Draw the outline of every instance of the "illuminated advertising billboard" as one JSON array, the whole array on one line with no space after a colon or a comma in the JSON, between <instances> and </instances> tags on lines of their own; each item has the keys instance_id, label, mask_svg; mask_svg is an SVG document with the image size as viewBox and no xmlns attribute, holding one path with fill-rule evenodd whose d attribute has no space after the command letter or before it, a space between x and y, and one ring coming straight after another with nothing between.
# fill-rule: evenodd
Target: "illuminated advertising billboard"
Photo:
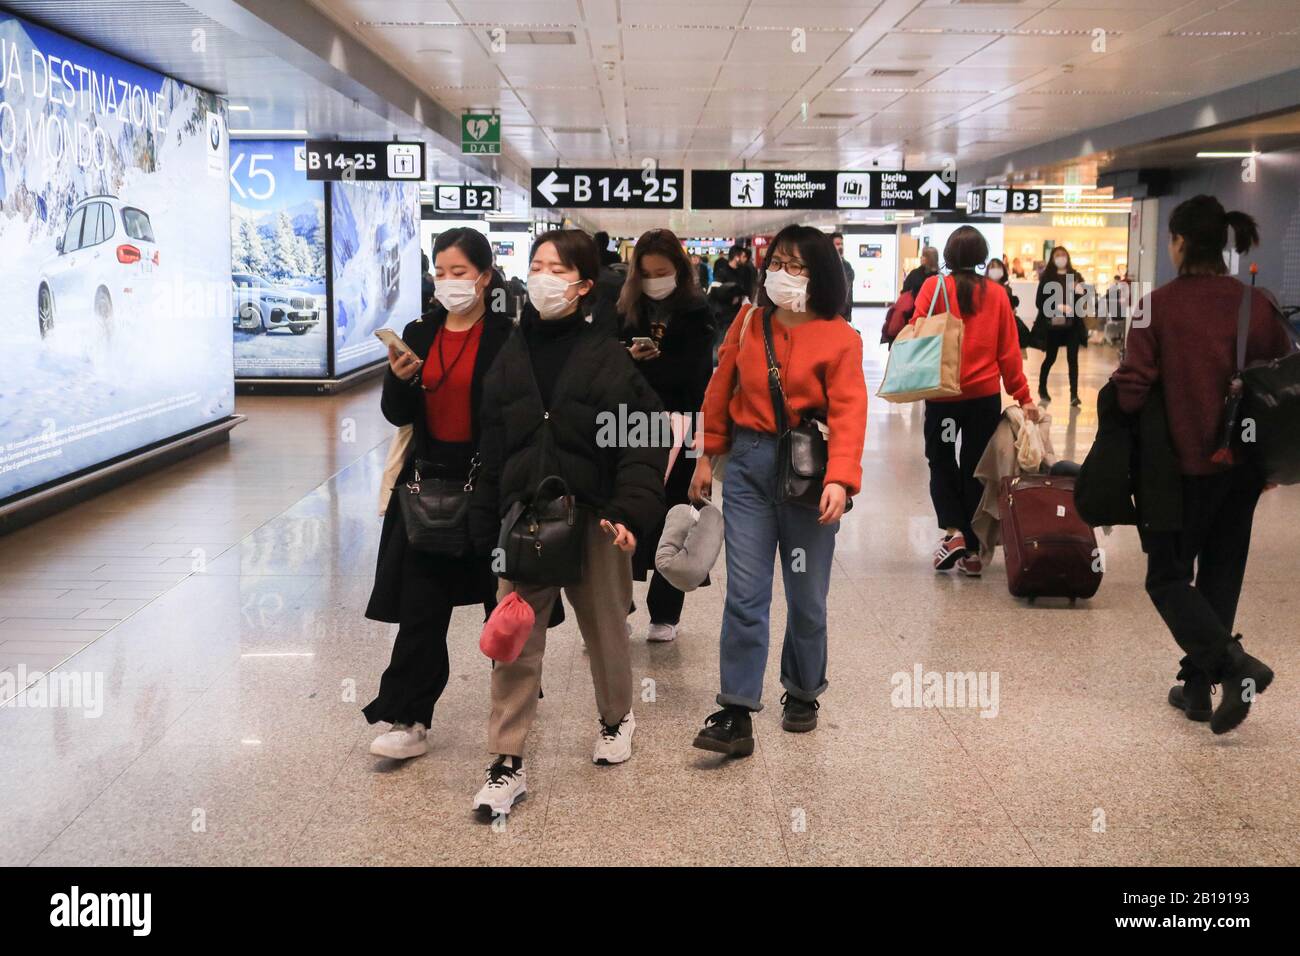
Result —
<instances>
[{"instance_id":1,"label":"illuminated advertising billboard","mask_svg":"<svg viewBox=\"0 0 1300 956\"><path fill-rule=\"evenodd\" d=\"M327 263L324 183L307 180L303 142L235 140L230 153L232 315L235 375L242 377L324 377L328 372L328 302L326 292Z\"/></svg>"},{"instance_id":2,"label":"illuminated advertising billboard","mask_svg":"<svg viewBox=\"0 0 1300 956\"><path fill-rule=\"evenodd\" d=\"M386 349L373 333L382 326L401 332L407 323L420 317L421 285L419 186L413 182L331 182L330 242L331 246L332 317L334 326L335 375L341 375L386 357Z\"/></svg>"},{"instance_id":3,"label":"illuminated advertising billboard","mask_svg":"<svg viewBox=\"0 0 1300 956\"><path fill-rule=\"evenodd\" d=\"M233 411L228 156L224 103L216 96L0 12L0 289L5 305L0 323L0 498L8 499L230 415Z\"/></svg>"}]
</instances>

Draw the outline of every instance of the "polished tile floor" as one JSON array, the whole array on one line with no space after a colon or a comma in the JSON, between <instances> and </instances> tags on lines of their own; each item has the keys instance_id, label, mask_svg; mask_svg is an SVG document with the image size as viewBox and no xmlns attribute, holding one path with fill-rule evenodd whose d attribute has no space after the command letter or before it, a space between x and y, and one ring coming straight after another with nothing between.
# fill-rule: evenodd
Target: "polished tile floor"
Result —
<instances>
[{"instance_id":1,"label":"polished tile floor","mask_svg":"<svg viewBox=\"0 0 1300 956\"><path fill-rule=\"evenodd\" d=\"M1062 602L1027 606L1008 597L1000 556L981 581L934 575L927 562L935 538L921 446L921 409L871 402L864 492L840 533L830 607L830 685L815 734L781 733L774 652L754 757L726 763L688 746L701 719L714 708L722 581L689 596L678 642L647 646L644 611L635 619L633 662L641 695L633 761L611 769L589 763L596 724L588 665L572 622L556 630L548 645L545 692L528 754L530 797L502 828L475 823L468 809L484 768L489 666L477 649L478 617L460 609L451 626L453 677L434 718L431 754L402 766L368 755L373 729L359 715L386 662L394 629L363 619L379 528L375 500L389 429L378 413L375 385L331 398L242 398L233 442L0 540L0 670L56 669L65 686L59 706L0 706L0 864L1176 864L1300 864L1300 737L1297 560L1292 539L1300 498L1294 488L1269 493L1262 502L1239 624L1251 649L1274 666L1280 677L1239 732L1217 739L1163 701L1179 655L1142 591L1143 560L1131 528L1102 539L1108 572L1098 597L1071 609ZM988 680L985 706L894 707L896 684L915 672L975 672ZM1096 428L1092 400L1114 364L1114 352L1094 347L1083 354L1085 409L1053 408L1058 453L1081 460ZM867 348L868 383L879 384L885 352ZM859 310L866 342L877 340L879 312ZM772 632L784 629L778 580ZM1053 391L1065 396L1063 358Z\"/></svg>"}]
</instances>

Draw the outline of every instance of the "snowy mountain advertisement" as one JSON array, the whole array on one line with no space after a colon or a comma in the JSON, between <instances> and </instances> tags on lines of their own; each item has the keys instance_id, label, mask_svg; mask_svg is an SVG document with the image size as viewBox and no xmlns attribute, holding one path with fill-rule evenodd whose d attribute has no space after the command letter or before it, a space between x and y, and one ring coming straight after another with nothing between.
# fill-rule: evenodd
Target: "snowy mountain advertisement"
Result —
<instances>
[{"instance_id":1,"label":"snowy mountain advertisement","mask_svg":"<svg viewBox=\"0 0 1300 956\"><path fill-rule=\"evenodd\" d=\"M0 501L230 415L233 410L230 272L228 161L224 104L218 97L0 12L0 292L6 307L0 315Z\"/></svg>"},{"instance_id":2,"label":"snowy mountain advertisement","mask_svg":"<svg viewBox=\"0 0 1300 956\"><path fill-rule=\"evenodd\" d=\"M235 140L230 146L231 256L235 374L239 377L324 377L328 372L328 357L324 183L307 181L303 142Z\"/></svg>"},{"instance_id":3,"label":"snowy mountain advertisement","mask_svg":"<svg viewBox=\"0 0 1300 956\"><path fill-rule=\"evenodd\" d=\"M405 325L420 316L419 186L414 182L331 182L331 245L333 296L333 318L335 325L335 375L341 375L387 356L386 349L373 333L384 326L401 332Z\"/></svg>"}]
</instances>

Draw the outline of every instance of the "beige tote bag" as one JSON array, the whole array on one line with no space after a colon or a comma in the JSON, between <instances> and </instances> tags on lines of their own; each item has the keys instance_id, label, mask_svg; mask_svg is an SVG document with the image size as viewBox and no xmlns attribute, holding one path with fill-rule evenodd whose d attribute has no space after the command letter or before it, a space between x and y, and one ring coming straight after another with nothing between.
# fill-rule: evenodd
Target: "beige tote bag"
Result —
<instances>
[{"instance_id":1,"label":"beige tote bag","mask_svg":"<svg viewBox=\"0 0 1300 956\"><path fill-rule=\"evenodd\" d=\"M964 323L951 310L944 277L940 275L935 278L938 288L932 298L926 315L904 327L895 339L891 349L884 377L877 395L894 404L957 397L961 395L961 363ZM933 313L941 291L945 310L939 314Z\"/></svg>"}]
</instances>

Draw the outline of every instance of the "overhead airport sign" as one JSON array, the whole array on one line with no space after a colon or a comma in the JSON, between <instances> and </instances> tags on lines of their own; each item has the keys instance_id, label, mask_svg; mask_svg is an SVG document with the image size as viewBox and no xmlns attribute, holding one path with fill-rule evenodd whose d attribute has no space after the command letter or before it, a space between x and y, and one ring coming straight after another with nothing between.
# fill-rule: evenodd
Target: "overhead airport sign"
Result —
<instances>
[{"instance_id":1,"label":"overhead airport sign","mask_svg":"<svg viewBox=\"0 0 1300 956\"><path fill-rule=\"evenodd\" d=\"M973 215L1032 214L1042 211L1042 190L999 187L977 187L968 191L966 201L966 212Z\"/></svg>"},{"instance_id":2,"label":"overhead airport sign","mask_svg":"<svg viewBox=\"0 0 1300 956\"><path fill-rule=\"evenodd\" d=\"M906 209L954 210L956 205L955 188L942 172L929 170L913 171L864 170L860 171L778 170L746 170L734 171L692 170L692 209L763 209L774 210L797 209L860 209L883 210Z\"/></svg>"},{"instance_id":3,"label":"overhead airport sign","mask_svg":"<svg viewBox=\"0 0 1300 956\"><path fill-rule=\"evenodd\" d=\"M308 180L353 181L418 181L423 179L425 167L424 143L420 142L407 143L387 141L372 142L308 140L305 147L306 172Z\"/></svg>"},{"instance_id":4,"label":"overhead airport sign","mask_svg":"<svg viewBox=\"0 0 1300 956\"><path fill-rule=\"evenodd\" d=\"M499 187L488 185L450 184L439 184L434 187L435 209L440 212L485 212L498 210L500 206L500 194Z\"/></svg>"},{"instance_id":5,"label":"overhead airport sign","mask_svg":"<svg viewBox=\"0 0 1300 956\"><path fill-rule=\"evenodd\" d=\"M499 155L501 151L501 123L499 114L465 112L461 119L461 145L463 154L486 155Z\"/></svg>"},{"instance_id":6,"label":"overhead airport sign","mask_svg":"<svg viewBox=\"0 0 1300 956\"><path fill-rule=\"evenodd\" d=\"M639 209L684 209L684 170L678 169L554 168L533 168L532 173L532 207L537 208L616 208Z\"/></svg>"}]
</instances>

